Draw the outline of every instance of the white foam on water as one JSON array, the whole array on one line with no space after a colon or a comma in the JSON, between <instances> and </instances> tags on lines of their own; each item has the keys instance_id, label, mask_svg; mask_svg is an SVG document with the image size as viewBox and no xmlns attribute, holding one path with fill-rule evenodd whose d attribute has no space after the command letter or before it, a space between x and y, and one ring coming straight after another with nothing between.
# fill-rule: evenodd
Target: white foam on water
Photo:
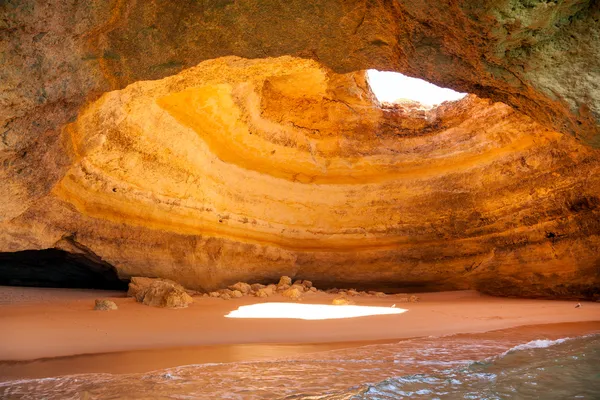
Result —
<instances>
[{"instance_id":1,"label":"white foam on water","mask_svg":"<svg viewBox=\"0 0 600 400\"><path fill-rule=\"evenodd\" d=\"M540 348L545 348L549 347L566 342L572 338L561 338L554 340L541 339L533 340L527 343L515 346L501 354L500 357L506 356L508 354L518 351Z\"/></svg>"}]
</instances>

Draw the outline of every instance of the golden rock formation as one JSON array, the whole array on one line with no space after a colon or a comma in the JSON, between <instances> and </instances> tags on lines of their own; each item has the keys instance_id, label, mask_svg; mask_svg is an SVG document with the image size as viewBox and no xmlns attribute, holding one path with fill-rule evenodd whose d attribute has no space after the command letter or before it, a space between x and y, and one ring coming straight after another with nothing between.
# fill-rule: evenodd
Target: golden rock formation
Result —
<instances>
[{"instance_id":1,"label":"golden rock formation","mask_svg":"<svg viewBox=\"0 0 600 400\"><path fill-rule=\"evenodd\" d=\"M65 172L51 189L19 215L0 224L0 251L56 247L67 236L116 267L122 276L156 276L175 280L190 288L210 290L237 282L274 280L283 274L325 285L333 283L383 288L393 286L441 289L476 288L493 294L562 297L592 297L600 292L600 153L569 136L552 130L504 104L469 96L426 112L409 107L382 108L373 97L362 71L339 75L315 61L286 56L255 60L227 57L207 61L162 80L136 82L123 89L109 92L87 105L61 133Z\"/></svg>"},{"instance_id":2,"label":"golden rock formation","mask_svg":"<svg viewBox=\"0 0 600 400\"><path fill-rule=\"evenodd\" d=\"M77 118L82 106L108 92L142 80L159 79L176 74L203 61L231 55L253 59L288 55L317 60L339 74L372 68L402 72L440 85L508 104L551 129L574 136L593 147L600 148L600 23L600 7L596 0L442 1L286 0L222 0L204 1L194 0L112 1L22 0L0 2L0 181L0 221L7 221L18 216L47 194L63 176L70 164L58 138L63 126Z\"/></svg>"}]
</instances>

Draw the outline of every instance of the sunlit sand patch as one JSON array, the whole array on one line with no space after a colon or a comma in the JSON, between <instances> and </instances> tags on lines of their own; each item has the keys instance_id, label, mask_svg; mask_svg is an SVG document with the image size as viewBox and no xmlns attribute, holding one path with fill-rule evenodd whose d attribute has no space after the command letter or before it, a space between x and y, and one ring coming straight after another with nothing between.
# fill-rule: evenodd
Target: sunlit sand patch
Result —
<instances>
[{"instance_id":1,"label":"sunlit sand patch","mask_svg":"<svg viewBox=\"0 0 600 400\"><path fill-rule=\"evenodd\" d=\"M276 318L314 320L339 319L378 315L401 314L409 310L399 308L368 306L304 304L292 303L264 303L242 306L226 315L227 318Z\"/></svg>"}]
</instances>

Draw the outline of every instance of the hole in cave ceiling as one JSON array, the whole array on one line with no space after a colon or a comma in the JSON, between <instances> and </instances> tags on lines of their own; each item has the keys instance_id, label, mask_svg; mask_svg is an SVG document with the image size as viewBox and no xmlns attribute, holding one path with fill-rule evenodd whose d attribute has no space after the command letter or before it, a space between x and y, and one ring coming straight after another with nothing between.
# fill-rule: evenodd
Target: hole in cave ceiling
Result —
<instances>
[{"instance_id":1,"label":"hole in cave ceiling","mask_svg":"<svg viewBox=\"0 0 600 400\"><path fill-rule=\"evenodd\" d=\"M380 103L385 104L392 104L406 102L406 101L419 103L423 108L430 109L435 107L446 101L456 101L461 99L468 94L457 92L451 89L440 87L421 79L409 77L399 73L374 70L367 70L367 79L371 89Z\"/></svg>"}]
</instances>

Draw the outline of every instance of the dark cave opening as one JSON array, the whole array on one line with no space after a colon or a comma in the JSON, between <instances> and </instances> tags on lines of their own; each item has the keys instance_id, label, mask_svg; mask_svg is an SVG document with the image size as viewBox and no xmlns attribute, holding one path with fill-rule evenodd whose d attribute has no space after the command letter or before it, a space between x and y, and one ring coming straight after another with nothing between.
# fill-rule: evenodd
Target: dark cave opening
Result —
<instances>
[{"instance_id":1,"label":"dark cave opening","mask_svg":"<svg viewBox=\"0 0 600 400\"><path fill-rule=\"evenodd\" d=\"M71 253L57 249L48 249L44 250L29 250L14 252L0 252L0 285L12 286L93 289L116 290L127 290L128 281L119 278L116 270L113 266L97 257L90 257L84 254Z\"/></svg>"}]
</instances>

